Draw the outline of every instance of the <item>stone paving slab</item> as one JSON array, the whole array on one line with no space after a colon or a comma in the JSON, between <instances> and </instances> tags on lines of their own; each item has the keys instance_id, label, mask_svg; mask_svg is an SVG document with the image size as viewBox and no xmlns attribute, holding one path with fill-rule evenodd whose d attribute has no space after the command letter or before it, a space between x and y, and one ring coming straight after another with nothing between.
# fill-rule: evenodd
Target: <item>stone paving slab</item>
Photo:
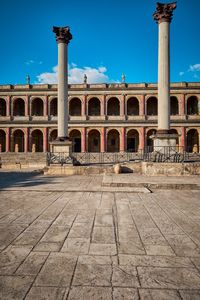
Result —
<instances>
[{"instance_id":1,"label":"stone paving slab","mask_svg":"<svg viewBox=\"0 0 200 300\"><path fill-rule=\"evenodd\" d=\"M121 191L107 191L99 190L104 176L90 177L91 176L56 178L42 178L41 175L27 174L28 186L26 182L25 173L18 177L13 175L6 183L2 178L6 174L0 172L0 240L0 299L38 299L58 300L74 299L137 300L177 300L200 300L200 198L198 190L181 190L177 193L173 190L157 190L152 193L135 193L125 189ZM83 191L86 186L88 191ZM47 187L52 187L50 192Z\"/></svg>"}]
</instances>

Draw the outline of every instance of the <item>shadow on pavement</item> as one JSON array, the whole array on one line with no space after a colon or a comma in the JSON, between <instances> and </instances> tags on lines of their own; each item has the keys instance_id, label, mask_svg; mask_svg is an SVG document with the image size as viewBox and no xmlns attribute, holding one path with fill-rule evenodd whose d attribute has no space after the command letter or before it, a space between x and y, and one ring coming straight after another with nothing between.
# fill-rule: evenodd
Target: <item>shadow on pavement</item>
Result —
<instances>
[{"instance_id":1,"label":"shadow on pavement","mask_svg":"<svg viewBox=\"0 0 200 300\"><path fill-rule=\"evenodd\" d=\"M51 178L47 178L42 176L42 172L39 170L34 170L22 171L24 170L17 171L9 170L11 171L5 170L7 171L1 170L0 171L0 189L4 189L14 187L32 187L46 184L50 184Z\"/></svg>"}]
</instances>

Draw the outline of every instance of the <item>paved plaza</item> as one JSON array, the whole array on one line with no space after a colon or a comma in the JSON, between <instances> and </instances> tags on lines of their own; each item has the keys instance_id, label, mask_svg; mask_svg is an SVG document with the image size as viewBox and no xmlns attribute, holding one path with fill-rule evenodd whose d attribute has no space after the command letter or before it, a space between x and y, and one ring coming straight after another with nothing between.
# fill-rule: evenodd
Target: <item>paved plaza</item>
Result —
<instances>
[{"instance_id":1,"label":"paved plaza","mask_svg":"<svg viewBox=\"0 0 200 300\"><path fill-rule=\"evenodd\" d=\"M101 175L58 177L48 177L35 172L16 172L0 171L0 299L7 300L18 299L35 300L48 299L91 300L152 299L195 300L200 299L200 191L196 189L171 189L169 184L166 189L155 189L152 194L149 189L141 186L109 186L106 182L137 182L133 174L119 175ZM176 181L169 178L162 177L156 179L148 178L152 182L172 182ZM188 183L194 181L190 176L183 179L177 178L178 183ZM137 175L138 181L143 182L145 178ZM200 179L197 177L193 179L196 184L200 183Z\"/></svg>"}]
</instances>

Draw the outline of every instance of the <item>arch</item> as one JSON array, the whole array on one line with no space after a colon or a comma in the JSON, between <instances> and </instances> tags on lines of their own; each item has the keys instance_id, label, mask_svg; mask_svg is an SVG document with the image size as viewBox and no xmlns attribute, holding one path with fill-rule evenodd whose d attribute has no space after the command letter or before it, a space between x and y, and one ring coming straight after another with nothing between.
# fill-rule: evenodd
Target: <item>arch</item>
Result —
<instances>
[{"instance_id":1,"label":"arch","mask_svg":"<svg viewBox=\"0 0 200 300\"><path fill-rule=\"evenodd\" d=\"M139 134L137 130L133 129L132 129L128 131L127 136L127 141L126 143L127 147L127 151L130 152L138 152L139 142Z\"/></svg>"},{"instance_id":2,"label":"arch","mask_svg":"<svg viewBox=\"0 0 200 300\"><path fill-rule=\"evenodd\" d=\"M2 98L0 98L0 116L6 116L6 100Z\"/></svg>"},{"instance_id":3,"label":"arch","mask_svg":"<svg viewBox=\"0 0 200 300\"><path fill-rule=\"evenodd\" d=\"M32 131L31 136L31 151L34 152L43 152L43 134L41 130L37 129L36 129Z\"/></svg>"},{"instance_id":4,"label":"arch","mask_svg":"<svg viewBox=\"0 0 200 300\"><path fill-rule=\"evenodd\" d=\"M13 116L24 116L25 114L25 103L23 99L22 98L18 98L14 100L13 105Z\"/></svg>"},{"instance_id":5,"label":"arch","mask_svg":"<svg viewBox=\"0 0 200 300\"><path fill-rule=\"evenodd\" d=\"M88 115L91 116L98 116L100 115L100 111L101 103L99 99L95 97L94 97L90 99L88 103Z\"/></svg>"},{"instance_id":6,"label":"arch","mask_svg":"<svg viewBox=\"0 0 200 300\"><path fill-rule=\"evenodd\" d=\"M31 113L32 111L32 116L43 116L44 110L44 104L42 99L40 98L34 98L32 101L32 108Z\"/></svg>"},{"instance_id":7,"label":"arch","mask_svg":"<svg viewBox=\"0 0 200 300\"><path fill-rule=\"evenodd\" d=\"M57 116L57 98L53 98L50 103L50 115L53 116Z\"/></svg>"},{"instance_id":8,"label":"arch","mask_svg":"<svg viewBox=\"0 0 200 300\"><path fill-rule=\"evenodd\" d=\"M81 104L82 104L80 99L76 97L77 98L72 98L69 103L69 115L72 116L81 116Z\"/></svg>"},{"instance_id":9,"label":"arch","mask_svg":"<svg viewBox=\"0 0 200 300\"><path fill-rule=\"evenodd\" d=\"M112 129L108 132L107 137L107 152L119 152L120 150L120 135L118 131L119 130L113 129Z\"/></svg>"},{"instance_id":10,"label":"arch","mask_svg":"<svg viewBox=\"0 0 200 300\"><path fill-rule=\"evenodd\" d=\"M58 130L57 129L53 129L50 133L49 138L50 141L52 141L56 140L58 134Z\"/></svg>"},{"instance_id":11,"label":"arch","mask_svg":"<svg viewBox=\"0 0 200 300\"><path fill-rule=\"evenodd\" d=\"M109 116L116 115L114 116L120 115L120 103L119 99L115 97L112 97L108 100L107 105L107 115L111 115Z\"/></svg>"},{"instance_id":12,"label":"arch","mask_svg":"<svg viewBox=\"0 0 200 300\"><path fill-rule=\"evenodd\" d=\"M24 152L24 132L22 130L18 129L14 131L13 136L13 152Z\"/></svg>"},{"instance_id":13,"label":"arch","mask_svg":"<svg viewBox=\"0 0 200 300\"><path fill-rule=\"evenodd\" d=\"M139 102L137 98L136 97L132 97L128 99L127 102L127 115L139 115Z\"/></svg>"},{"instance_id":14,"label":"arch","mask_svg":"<svg viewBox=\"0 0 200 300\"><path fill-rule=\"evenodd\" d=\"M199 152L199 135L197 130L195 129L190 129L187 133L187 151L190 152Z\"/></svg>"},{"instance_id":15,"label":"arch","mask_svg":"<svg viewBox=\"0 0 200 300\"><path fill-rule=\"evenodd\" d=\"M100 152L100 132L98 130L94 129L93 129L89 131L88 136L88 152Z\"/></svg>"},{"instance_id":16,"label":"arch","mask_svg":"<svg viewBox=\"0 0 200 300\"><path fill-rule=\"evenodd\" d=\"M169 132L171 134L176 134L177 136L176 141L176 145L179 146L179 142L178 131L175 129L170 129Z\"/></svg>"},{"instance_id":17,"label":"arch","mask_svg":"<svg viewBox=\"0 0 200 300\"><path fill-rule=\"evenodd\" d=\"M81 152L81 132L79 130L75 129L74 129L70 131L69 136L72 142L72 151L75 152Z\"/></svg>"},{"instance_id":18,"label":"arch","mask_svg":"<svg viewBox=\"0 0 200 300\"><path fill-rule=\"evenodd\" d=\"M156 97L149 97L147 100L147 115L151 116L152 115L158 115L158 101Z\"/></svg>"},{"instance_id":19,"label":"arch","mask_svg":"<svg viewBox=\"0 0 200 300\"><path fill-rule=\"evenodd\" d=\"M0 129L0 152L5 152L6 150L6 135L5 131Z\"/></svg>"},{"instance_id":20,"label":"arch","mask_svg":"<svg viewBox=\"0 0 200 300\"><path fill-rule=\"evenodd\" d=\"M151 138L150 137L155 134L156 134L156 129L150 129L149 131L148 129L146 141L147 151L152 152L153 150L153 139Z\"/></svg>"},{"instance_id":21,"label":"arch","mask_svg":"<svg viewBox=\"0 0 200 300\"><path fill-rule=\"evenodd\" d=\"M190 96L187 100L187 114L190 115L197 115L198 113L198 100L196 96Z\"/></svg>"},{"instance_id":22,"label":"arch","mask_svg":"<svg viewBox=\"0 0 200 300\"><path fill-rule=\"evenodd\" d=\"M170 99L170 115L178 115L179 113L179 103L177 97L173 96L171 96Z\"/></svg>"}]
</instances>

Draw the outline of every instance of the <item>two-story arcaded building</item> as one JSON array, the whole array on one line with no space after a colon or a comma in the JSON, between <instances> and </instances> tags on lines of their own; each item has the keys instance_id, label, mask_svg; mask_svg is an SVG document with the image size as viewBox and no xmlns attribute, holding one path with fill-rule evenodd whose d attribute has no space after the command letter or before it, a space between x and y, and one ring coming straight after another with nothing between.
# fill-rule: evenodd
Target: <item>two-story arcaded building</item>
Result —
<instances>
[{"instance_id":1,"label":"two-story arcaded building","mask_svg":"<svg viewBox=\"0 0 200 300\"><path fill-rule=\"evenodd\" d=\"M146 83L132 84L120 83L122 84L73 84L69 85L69 135L73 142L73 152L110 152L129 151L136 152L141 149L152 144L150 137L156 130L157 126L157 84ZM0 152L47 152L49 149L49 142L57 137L57 85L42 85L38 84L32 85L29 84L25 85L0 85ZM170 117L171 123L171 132L180 134L176 144L191 152L199 150L200 128L200 83L194 83L180 82L182 83L171 83L171 95L170 99L171 107Z\"/></svg>"}]
</instances>

